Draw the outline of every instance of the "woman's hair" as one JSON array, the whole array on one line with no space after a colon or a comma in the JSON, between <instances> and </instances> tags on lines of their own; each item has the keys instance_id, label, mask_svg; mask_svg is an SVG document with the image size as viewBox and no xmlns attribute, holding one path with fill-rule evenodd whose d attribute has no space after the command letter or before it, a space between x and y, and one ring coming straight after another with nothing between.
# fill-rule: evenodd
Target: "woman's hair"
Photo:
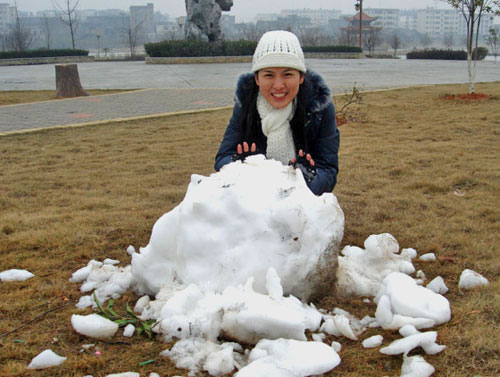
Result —
<instances>
[{"instance_id":1,"label":"woman's hair","mask_svg":"<svg viewBox=\"0 0 500 377\"><path fill-rule=\"evenodd\" d=\"M250 144L255 142L257 147L257 152L263 153L262 146L262 140L264 136L261 129L261 122L257 107L257 99L259 91L258 86L253 79L250 84L249 93L242 101L242 109L241 126L243 138L241 142L246 141ZM294 115L290 122L293 139L296 151L303 150L307 152L309 147L306 145L305 130L306 111L305 108L305 97L303 88L303 84L300 84L298 93L294 102Z\"/></svg>"}]
</instances>

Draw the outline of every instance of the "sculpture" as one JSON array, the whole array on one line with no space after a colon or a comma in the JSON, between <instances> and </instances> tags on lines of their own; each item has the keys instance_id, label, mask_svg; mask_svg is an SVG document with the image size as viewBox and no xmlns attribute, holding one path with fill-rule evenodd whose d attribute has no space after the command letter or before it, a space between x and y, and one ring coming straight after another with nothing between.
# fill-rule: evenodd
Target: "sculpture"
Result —
<instances>
[{"instance_id":1,"label":"sculpture","mask_svg":"<svg viewBox=\"0 0 500 377\"><path fill-rule=\"evenodd\" d=\"M212 42L221 41L221 35L220 20L222 11L229 11L233 5L233 0L185 0L187 16L187 20L184 26L184 35L186 39L201 39Z\"/></svg>"}]
</instances>

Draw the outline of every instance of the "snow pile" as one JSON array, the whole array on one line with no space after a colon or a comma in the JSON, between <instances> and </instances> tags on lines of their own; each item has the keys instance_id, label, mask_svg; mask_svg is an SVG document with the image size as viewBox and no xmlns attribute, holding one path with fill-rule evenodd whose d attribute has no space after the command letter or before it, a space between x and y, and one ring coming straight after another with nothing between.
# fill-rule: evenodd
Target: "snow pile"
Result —
<instances>
[{"instance_id":1,"label":"snow pile","mask_svg":"<svg viewBox=\"0 0 500 377\"><path fill-rule=\"evenodd\" d=\"M417 285L414 279L405 274L394 272L387 276L383 281L378 293L374 300L377 304L377 309L375 315L378 322L385 329L398 329L407 324L411 324L420 329L432 327L449 321L451 317L451 312L449 302L445 297L435 293L429 289Z\"/></svg>"},{"instance_id":2,"label":"snow pile","mask_svg":"<svg viewBox=\"0 0 500 377\"><path fill-rule=\"evenodd\" d=\"M381 348L380 352L389 355L395 355L402 354L406 355L415 348L421 346L426 354L434 355L444 350L446 346L436 344L437 335L437 331L432 331L421 333L413 325L407 325L400 329L400 334L404 336L402 339L394 340L389 346Z\"/></svg>"},{"instance_id":3,"label":"snow pile","mask_svg":"<svg viewBox=\"0 0 500 377\"><path fill-rule=\"evenodd\" d=\"M487 285L489 284L489 282L485 277L478 273L474 271L469 269L465 269L460 276L459 285L458 285L460 289L469 289L480 286Z\"/></svg>"},{"instance_id":4,"label":"snow pile","mask_svg":"<svg viewBox=\"0 0 500 377\"><path fill-rule=\"evenodd\" d=\"M8 282L15 281L24 281L31 278L35 276L35 275L30 272L26 270L15 269L12 269L1 272L0 273L0 281Z\"/></svg>"},{"instance_id":5,"label":"snow pile","mask_svg":"<svg viewBox=\"0 0 500 377\"><path fill-rule=\"evenodd\" d=\"M383 279L392 272L402 272L408 274L415 272L415 269L411 261L416 254L413 249L406 249L399 255L399 245L396 239L391 235L386 233L384 234L372 235L367 238L364 243L365 250L355 246L346 246L341 252L342 256L339 257L338 278L338 291L344 295L375 296Z\"/></svg>"},{"instance_id":6,"label":"snow pile","mask_svg":"<svg viewBox=\"0 0 500 377\"><path fill-rule=\"evenodd\" d=\"M141 293L157 294L163 286L172 286L175 282L187 285L191 283L221 292L226 287L245 283L252 276L256 292L265 292L265 275L269 267L274 267L280 277L285 294L306 298L310 295L314 285L313 272L324 259L330 257L334 260L343 235L344 215L333 193L326 193L319 197L314 195L307 186L300 171L273 160L266 160L261 154L247 158L245 163L235 162L208 177L193 174L185 198L176 208L162 216L154 226L149 244L132 257L132 272Z\"/></svg>"},{"instance_id":7,"label":"snow pile","mask_svg":"<svg viewBox=\"0 0 500 377\"><path fill-rule=\"evenodd\" d=\"M62 357L58 355L51 350L47 349L42 352L34 358L32 360L28 366L28 369L43 369L51 367L60 365L68 358Z\"/></svg>"}]
</instances>

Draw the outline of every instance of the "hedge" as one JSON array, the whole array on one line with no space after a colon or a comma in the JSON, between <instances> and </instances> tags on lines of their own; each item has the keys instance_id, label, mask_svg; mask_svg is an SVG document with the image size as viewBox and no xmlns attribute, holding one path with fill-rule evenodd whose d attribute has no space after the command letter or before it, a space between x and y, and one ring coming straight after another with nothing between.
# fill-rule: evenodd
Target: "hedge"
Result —
<instances>
[{"instance_id":1,"label":"hedge","mask_svg":"<svg viewBox=\"0 0 500 377\"><path fill-rule=\"evenodd\" d=\"M31 58L48 57L71 56L88 56L89 51L85 50L62 49L52 50L42 49L37 50L15 51L0 52L0 59L8 59Z\"/></svg>"},{"instance_id":2,"label":"hedge","mask_svg":"<svg viewBox=\"0 0 500 377\"><path fill-rule=\"evenodd\" d=\"M428 59L451 60L467 60L467 55L466 51L460 50L456 50L433 49L429 50L425 50L413 51L407 53L407 59ZM477 49L477 56L478 60L483 60L487 54L488 50L482 46ZM476 54L476 50L473 51L473 57Z\"/></svg>"},{"instance_id":3,"label":"hedge","mask_svg":"<svg viewBox=\"0 0 500 377\"><path fill-rule=\"evenodd\" d=\"M145 51L151 57L189 57L212 56L252 56L258 42L244 40L234 41L223 41L219 43L214 43L197 40L172 40L145 44ZM303 48L304 52L361 52L360 47L348 46L307 46Z\"/></svg>"},{"instance_id":4,"label":"hedge","mask_svg":"<svg viewBox=\"0 0 500 377\"><path fill-rule=\"evenodd\" d=\"M312 53L316 52L321 53L361 53L362 51L359 47L353 46L304 46L302 50L306 53Z\"/></svg>"}]
</instances>

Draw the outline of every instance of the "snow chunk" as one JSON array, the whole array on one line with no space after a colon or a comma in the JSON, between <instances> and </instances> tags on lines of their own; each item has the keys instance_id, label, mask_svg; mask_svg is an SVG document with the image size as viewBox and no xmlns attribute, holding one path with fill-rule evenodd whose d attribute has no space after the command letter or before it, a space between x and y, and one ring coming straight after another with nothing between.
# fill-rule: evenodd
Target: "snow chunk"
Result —
<instances>
[{"instance_id":1,"label":"snow chunk","mask_svg":"<svg viewBox=\"0 0 500 377\"><path fill-rule=\"evenodd\" d=\"M363 340L362 345L365 348L373 348L377 347L381 345L383 341L383 336L380 335L376 335Z\"/></svg>"},{"instance_id":2,"label":"snow chunk","mask_svg":"<svg viewBox=\"0 0 500 377\"><path fill-rule=\"evenodd\" d=\"M418 333L393 341L390 345L379 350L381 353L389 355L405 354L406 355L413 349L419 346L421 346L427 354L436 354L444 350L447 347L443 345L439 345L436 343L437 335L437 331L429 331L431 332Z\"/></svg>"},{"instance_id":3,"label":"snow chunk","mask_svg":"<svg viewBox=\"0 0 500 377\"><path fill-rule=\"evenodd\" d=\"M450 306L448 300L444 297L426 288L417 285L413 278L401 273L392 273L385 278L374 301L378 304L376 314L376 319L384 329L398 329L407 324L411 324L418 328L426 328L441 324L450 320L451 316Z\"/></svg>"},{"instance_id":4,"label":"snow chunk","mask_svg":"<svg viewBox=\"0 0 500 377\"><path fill-rule=\"evenodd\" d=\"M28 366L29 369L43 369L62 364L67 358L66 357L62 357L58 355L48 348L32 359L32 360Z\"/></svg>"},{"instance_id":5,"label":"snow chunk","mask_svg":"<svg viewBox=\"0 0 500 377\"><path fill-rule=\"evenodd\" d=\"M351 326L348 318L344 315L336 315L330 318L327 318L319 330L328 334L336 336L344 336L352 340L358 340L357 336L355 335Z\"/></svg>"},{"instance_id":6,"label":"snow chunk","mask_svg":"<svg viewBox=\"0 0 500 377\"><path fill-rule=\"evenodd\" d=\"M268 340L264 339L259 342L249 355L250 364L240 370L234 377L267 377L271 376L288 377L303 377L325 373L335 368L340 362L340 358L336 352L330 347L323 343L315 342L308 342L284 339L272 340Z\"/></svg>"},{"instance_id":7,"label":"snow chunk","mask_svg":"<svg viewBox=\"0 0 500 377\"><path fill-rule=\"evenodd\" d=\"M112 374L106 375L106 377L140 377L140 374L136 372L126 372L122 373Z\"/></svg>"},{"instance_id":8,"label":"snow chunk","mask_svg":"<svg viewBox=\"0 0 500 377\"><path fill-rule=\"evenodd\" d=\"M150 297L146 295L144 296L142 296L136 303L134 307L134 311L137 313L142 314L145 308L149 305L150 301Z\"/></svg>"},{"instance_id":9,"label":"snow chunk","mask_svg":"<svg viewBox=\"0 0 500 377\"><path fill-rule=\"evenodd\" d=\"M339 352L341 351L342 347L341 343L334 341L332 341L331 346L334 350L334 351L338 353Z\"/></svg>"},{"instance_id":10,"label":"snow chunk","mask_svg":"<svg viewBox=\"0 0 500 377\"><path fill-rule=\"evenodd\" d=\"M409 253L401 254L397 254L399 247L396 239L388 233L372 235L364 241L365 249L354 246L346 246L341 252L342 256L339 257L338 277L338 290L342 295L375 296L383 279L392 272L402 272L408 274L415 272Z\"/></svg>"},{"instance_id":11,"label":"snow chunk","mask_svg":"<svg viewBox=\"0 0 500 377\"><path fill-rule=\"evenodd\" d=\"M114 265L116 265L120 263L120 261L118 260L107 258L103 261L103 264Z\"/></svg>"},{"instance_id":12,"label":"snow chunk","mask_svg":"<svg viewBox=\"0 0 500 377\"><path fill-rule=\"evenodd\" d=\"M309 189L299 171L273 160L267 160L261 155L248 157L244 163L234 162L208 177L192 175L184 200L171 211L165 214L155 223L149 244L132 257L132 272L138 283L137 292L155 295L164 285L171 285L174 280L187 285L192 283L221 292L227 287L242 284L250 277L254 277L256 292L266 293L266 274L269 267L273 267L280 278L284 293L306 298L311 294L315 283L313 273L325 257L335 256L343 234L344 215L335 196L331 192L316 197Z\"/></svg>"},{"instance_id":13,"label":"snow chunk","mask_svg":"<svg viewBox=\"0 0 500 377\"><path fill-rule=\"evenodd\" d=\"M432 365L426 362L422 356L414 356L410 357L404 356L404 360L403 360L401 377L430 377L434 373L435 369Z\"/></svg>"},{"instance_id":14,"label":"snow chunk","mask_svg":"<svg viewBox=\"0 0 500 377\"><path fill-rule=\"evenodd\" d=\"M401 252L401 256L406 256L412 259L416 258L417 254L417 251L413 248L403 248Z\"/></svg>"},{"instance_id":15,"label":"snow chunk","mask_svg":"<svg viewBox=\"0 0 500 377\"><path fill-rule=\"evenodd\" d=\"M127 254L129 254L131 256L135 253L136 253L135 247L131 245L130 244L126 250Z\"/></svg>"},{"instance_id":16,"label":"snow chunk","mask_svg":"<svg viewBox=\"0 0 500 377\"><path fill-rule=\"evenodd\" d=\"M312 334L312 337L313 341L319 342L323 342L326 336L324 333L314 333L316 334Z\"/></svg>"},{"instance_id":17,"label":"snow chunk","mask_svg":"<svg viewBox=\"0 0 500 377\"><path fill-rule=\"evenodd\" d=\"M426 287L436 293L440 294L444 294L448 292L448 290L449 290L441 276L438 276L432 280Z\"/></svg>"},{"instance_id":18,"label":"snow chunk","mask_svg":"<svg viewBox=\"0 0 500 377\"><path fill-rule=\"evenodd\" d=\"M428 253L421 255L419 258L419 260L424 261L435 261L436 259L436 255L433 253Z\"/></svg>"},{"instance_id":19,"label":"snow chunk","mask_svg":"<svg viewBox=\"0 0 500 377\"><path fill-rule=\"evenodd\" d=\"M123 336L128 337L132 337L135 331L135 326L131 324L129 324L124 328L123 335Z\"/></svg>"},{"instance_id":20,"label":"snow chunk","mask_svg":"<svg viewBox=\"0 0 500 377\"><path fill-rule=\"evenodd\" d=\"M468 289L473 288L478 286L489 285L489 282L485 277L478 273L474 271L469 269L465 269L461 274L459 282L459 285L458 285L460 289Z\"/></svg>"},{"instance_id":21,"label":"snow chunk","mask_svg":"<svg viewBox=\"0 0 500 377\"><path fill-rule=\"evenodd\" d=\"M235 367L235 363L233 355L234 344L230 343L219 345L211 341L198 338L179 340L170 350L161 351L160 355L169 357L175 363L177 368L183 369L187 369L191 371L190 375L197 373L202 370L209 372L213 376L219 376L233 371Z\"/></svg>"},{"instance_id":22,"label":"snow chunk","mask_svg":"<svg viewBox=\"0 0 500 377\"><path fill-rule=\"evenodd\" d=\"M0 281L8 282L15 281L24 281L31 278L35 276L34 274L26 270L15 269L11 269L1 272L0 273Z\"/></svg>"},{"instance_id":23,"label":"snow chunk","mask_svg":"<svg viewBox=\"0 0 500 377\"><path fill-rule=\"evenodd\" d=\"M117 332L119 325L97 314L91 314L86 316L78 315L72 315L71 322L73 327L75 331L83 335L94 338L109 338L115 335L116 331Z\"/></svg>"}]
</instances>

